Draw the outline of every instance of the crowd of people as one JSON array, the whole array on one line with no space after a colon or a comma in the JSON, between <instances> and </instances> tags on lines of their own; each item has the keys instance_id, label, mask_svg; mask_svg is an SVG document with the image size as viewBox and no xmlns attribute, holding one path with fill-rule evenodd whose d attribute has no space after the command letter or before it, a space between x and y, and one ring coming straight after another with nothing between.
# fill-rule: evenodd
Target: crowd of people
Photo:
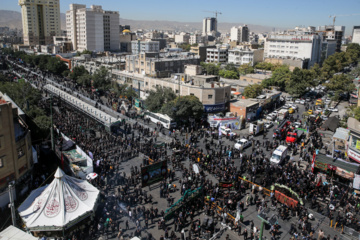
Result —
<instances>
[{"instance_id":1,"label":"crowd of people","mask_svg":"<svg viewBox=\"0 0 360 240\"><path fill-rule=\"evenodd\" d=\"M127 133L115 136L94 120L85 116L60 101L54 115L54 123L59 130L70 138L86 152L91 153L94 163L94 171L100 176L91 182L100 189L103 197L101 204L94 218L88 223L88 227L72 232L72 239L82 239L84 235L92 238L107 234L123 239L134 235L149 239L154 239L150 232L151 225L155 225L163 234L160 239L186 239L196 239L214 234L220 222L230 225L235 232L247 239L256 239L259 235L259 226L254 226L254 221L244 222L243 212L249 211L247 206L255 205L258 213L270 206L277 210L283 220L296 219L296 224L291 225L290 238L314 239L317 233L318 239L335 238L338 236L326 236L311 220L309 209L312 209L329 218L332 226L343 231L345 225L360 231L358 216L360 205L358 198L350 192L347 186L339 184L319 184L311 168L311 161L313 153L323 148L321 136L316 130L311 133L306 144L293 145L300 160L295 162L292 157L284 166L271 164L268 158L267 151L282 143L281 140L267 138L256 140L249 136L244 136L252 142L251 151L241 151L234 148L232 144L217 138L218 134L210 134L215 130L198 124L188 127L181 128L176 132L170 134L174 139L160 148L154 146L158 138L157 132L152 131L143 124L122 123L121 127ZM147 160L136 162L129 172L122 170L123 163L139 156L156 161L169 160L169 177L159 184L159 197L165 199L170 207L174 202L173 193L179 190L182 196L188 190L194 190L201 186L203 197L185 206L174 213L171 221L165 221L165 210L153 206L153 196L141 186L141 167L147 164ZM276 201L273 192L268 197L263 190L270 188L275 183L288 187L298 194L304 201L304 207L299 204L293 209ZM40 89L47 83L43 75L28 74L28 79ZM279 226L276 222L270 230L273 240L279 237ZM67 80L56 77L57 82L73 87ZM205 222L200 220L200 213L205 213L207 217ZM231 183L231 188L223 188L220 183ZM130 231L129 221L135 225L135 232ZM193 164L198 164L199 172L194 171ZM262 186L257 189L249 181ZM62 141L59 137L58 147L62 147ZM79 93L85 89L77 89ZM201 141L205 147L200 147ZM219 206L218 210L213 206ZM237 216L234 220L231 216Z\"/></svg>"}]
</instances>

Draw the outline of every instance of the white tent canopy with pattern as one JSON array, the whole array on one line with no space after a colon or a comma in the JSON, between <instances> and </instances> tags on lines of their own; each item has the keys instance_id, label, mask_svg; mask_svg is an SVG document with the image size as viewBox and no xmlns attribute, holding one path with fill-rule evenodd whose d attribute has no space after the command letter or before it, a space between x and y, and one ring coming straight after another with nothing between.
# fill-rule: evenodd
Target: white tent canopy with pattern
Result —
<instances>
[{"instance_id":1,"label":"white tent canopy with pattern","mask_svg":"<svg viewBox=\"0 0 360 240\"><path fill-rule=\"evenodd\" d=\"M67 176L59 167L54 176L54 180L47 186L34 190L22 204L18 209L19 213L27 228L31 231L58 231L66 229L74 225L92 214L96 210L97 202L99 195L99 190L85 180L81 180L73 177Z\"/></svg>"}]
</instances>

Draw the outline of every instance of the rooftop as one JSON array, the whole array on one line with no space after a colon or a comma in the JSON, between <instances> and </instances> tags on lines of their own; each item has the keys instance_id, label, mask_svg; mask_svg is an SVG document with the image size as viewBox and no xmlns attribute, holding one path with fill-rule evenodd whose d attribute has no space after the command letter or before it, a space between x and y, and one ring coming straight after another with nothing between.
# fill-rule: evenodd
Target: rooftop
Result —
<instances>
[{"instance_id":1,"label":"rooftop","mask_svg":"<svg viewBox=\"0 0 360 240\"><path fill-rule=\"evenodd\" d=\"M356 131L360 133L360 122L354 118L350 117L349 117L347 122L348 128L352 131Z\"/></svg>"},{"instance_id":2,"label":"rooftop","mask_svg":"<svg viewBox=\"0 0 360 240\"><path fill-rule=\"evenodd\" d=\"M252 74L248 74L240 76L241 80L242 79L247 77L252 78L264 80L269 78L273 75L269 74L263 74L256 73Z\"/></svg>"},{"instance_id":3,"label":"rooftop","mask_svg":"<svg viewBox=\"0 0 360 240\"><path fill-rule=\"evenodd\" d=\"M339 127L341 128L337 128L335 134L334 133L333 138L341 139L347 141L349 137L349 134L350 130L348 129L343 128Z\"/></svg>"},{"instance_id":4,"label":"rooftop","mask_svg":"<svg viewBox=\"0 0 360 240\"><path fill-rule=\"evenodd\" d=\"M258 102L253 100L254 99L237 99L239 100L231 101L230 104L231 104L238 107L249 107L254 105L259 104Z\"/></svg>"}]
</instances>

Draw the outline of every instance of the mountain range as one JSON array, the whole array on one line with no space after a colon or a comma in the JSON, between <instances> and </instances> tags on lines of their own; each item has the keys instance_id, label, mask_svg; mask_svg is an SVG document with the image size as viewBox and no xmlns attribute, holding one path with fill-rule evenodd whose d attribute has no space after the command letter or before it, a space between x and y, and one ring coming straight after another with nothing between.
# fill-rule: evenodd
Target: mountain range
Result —
<instances>
[{"instance_id":1,"label":"mountain range","mask_svg":"<svg viewBox=\"0 0 360 240\"><path fill-rule=\"evenodd\" d=\"M201 31L202 27L202 22L188 22L166 21L156 21L140 20L136 20L124 19L120 18L120 25L130 25L132 30L143 29L151 30L149 29L158 30L181 31L187 32ZM11 28L15 28L22 29L21 13L16 11L0 10L0 27L6 26ZM236 26L243 25L243 23L232 23L218 22L218 31L223 33L230 32L231 27ZM251 32L261 33L262 32L270 32L273 27L267 26L247 24ZM61 13L61 25L62 29L66 29L65 20L65 14Z\"/></svg>"}]
</instances>

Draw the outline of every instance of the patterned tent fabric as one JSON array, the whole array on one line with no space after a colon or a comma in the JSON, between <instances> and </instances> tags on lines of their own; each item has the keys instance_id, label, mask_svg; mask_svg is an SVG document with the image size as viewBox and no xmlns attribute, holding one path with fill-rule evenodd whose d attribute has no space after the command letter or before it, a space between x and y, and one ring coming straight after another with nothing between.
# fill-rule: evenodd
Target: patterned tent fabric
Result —
<instances>
[{"instance_id":1,"label":"patterned tent fabric","mask_svg":"<svg viewBox=\"0 0 360 240\"><path fill-rule=\"evenodd\" d=\"M44 188L33 191L19 208L18 211L28 229L35 231L55 231L65 229L70 227L83 219L94 211L99 194L99 190L85 180L81 180L68 176L59 168L58 168L54 176L55 177L51 184Z\"/></svg>"}]
</instances>

